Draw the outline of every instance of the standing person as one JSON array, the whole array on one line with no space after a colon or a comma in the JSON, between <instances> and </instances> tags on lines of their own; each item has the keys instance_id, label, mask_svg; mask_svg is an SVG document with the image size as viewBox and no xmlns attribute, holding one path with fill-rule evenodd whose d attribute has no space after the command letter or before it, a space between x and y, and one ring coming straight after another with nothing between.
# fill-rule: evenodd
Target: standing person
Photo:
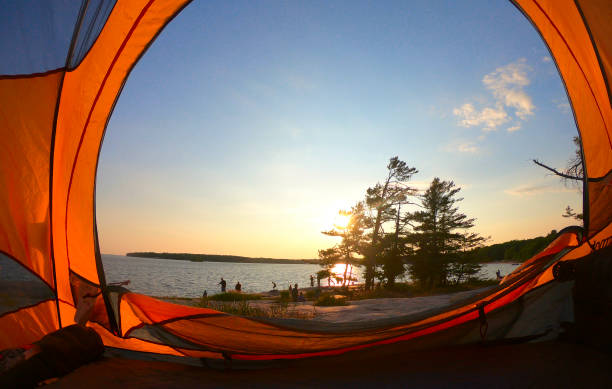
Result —
<instances>
[{"instance_id":1,"label":"standing person","mask_svg":"<svg viewBox=\"0 0 612 389\"><path fill-rule=\"evenodd\" d=\"M221 285L221 292L226 292L226 281L222 278L224 277L221 277L221 281L220 281L219 285Z\"/></svg>"},{"instance_id":2,"label":"standing person","mask_svg":"<svg viewBox=\"0 0 612 389\"><path fill-rule=\"evenodd\" d=\"M205 298L207 298L207 290L204 290L202 297Z\"/></svg>"},{"instance_id":3,"label":"standing person","mask_svg":"<svg viewBox=\"0 0 612 389\"><path fill-rule=\"evenodd\" d=\"M314 278L312 274L310 276L310 286L313 287L314 287Z\"/></svg>"},{"instance_id":4,"label":"standing person","mask_svg":"<svg viewBox=\"0 0 612 389\"><path fill-rule=\"evenodd\" d=\"M239 281L238 281L236 285L235 284L235 289L237 292L241 292L241 285Z\"/></svg>"},{"instance_id":5,"label":"standing person","mask_svg":"<svg viewBox=\"0 0 612 389\"><path fill-rule=\"evenodd\" d=\"M290 283L288 290L289 292L290 297L291 296L293 295L292 286Z\"/></svg>"},{"instance_id":6,"label":"standing person","mask_svg":"<svg viewBox=\"0 0 612 389\"><path fill-rule=\"evenodd\" d=\"M293 301L297 301L298 299L298 285L297 282L294 286L293 290L291 292L292 297Z\"/></svg>"}]
</instances>

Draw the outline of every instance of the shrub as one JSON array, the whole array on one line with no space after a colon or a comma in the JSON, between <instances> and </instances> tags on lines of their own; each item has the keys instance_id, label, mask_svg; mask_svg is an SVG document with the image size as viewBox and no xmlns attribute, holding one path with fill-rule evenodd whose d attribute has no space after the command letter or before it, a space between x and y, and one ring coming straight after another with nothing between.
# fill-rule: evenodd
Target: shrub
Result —
<instances>
[{"instance_id":1,"label":"shrub","mask_svg":"<svg viewBox=\"0 0 612 389\"><path fill-rule=\"evenodd\" d=\"M252 294L236 292L226 292L224 293L217 294L208 297L208 300L217 301L240 301L253 300L257 300L261 299L261 295L257 294Z\"/></svg>"},{"instance_id":2,"label":"shrub","mask_svg":"<svg viewBox=\"0 0 612 389\"><path fill-rule=\"evenodd\" d=\"M236 315L252 317L269 318L292 318L306 320L314 318L316 314L314 310L311 312L306 312L298 310L291 310L287 308L287 305L277 304L271 304L268 306L260 307L251 305L248 301L211 301L203 297L201 300L200 306L231 314Z\"/></svg>"},{"instance_id":3,"label":"shrub","mask_svg":"<svg viewBox=\"0 0 612 389\"><path fill-rule=\"evenodd\" d=\"M326 293L320 295L317 299L314 304L316 306L343 306L348 305L346 296L338 295L334 295Z\"/></svg>"},{"instance_id":4,"label":"shrub","mask_svg":"<svg viewBox=\"0 0 612 389\"><path fill-rule=\"evenodd\" d=\"M307 299L312 300L318 298L321 293L320 289L312 289L314 290L310 290L306 291L305 296Z\"/></svg>"},{"instance_id":5,"label":"shrub","mask_svg":"<svg viewBox=\"0 0 612 389\"><path fill-rule=\"evenodd\" d=\"M290 291L281 291L279 295L279 300L283 302L287 302L291 300L292 298L289 292Z\"/></svg>"},{"instance_id":6,"label":"shrub","mask_svg":"<svg viewBox=\"0 0 612 389\"><path fill-rule=\"evenodd\" d=\"M377 288L367 291L362 289L356 290L353 293L352 299L357 300L365 299L386 298L400 298L413 297L417 291L414 285L407 283L396 283L391 287L385 287Z\"/></svg>"}]
</instances>

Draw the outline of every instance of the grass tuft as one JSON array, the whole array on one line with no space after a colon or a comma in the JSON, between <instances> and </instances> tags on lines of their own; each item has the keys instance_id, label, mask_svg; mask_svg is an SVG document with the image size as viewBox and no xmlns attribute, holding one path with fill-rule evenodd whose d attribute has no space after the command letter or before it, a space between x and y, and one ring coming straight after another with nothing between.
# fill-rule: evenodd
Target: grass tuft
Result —
<instances>
[{"instance_id":1,"label":"grass tuft","mask_svg":"<svg viewBox=\"0 0 612 389\"><path fill-rule=\"evenodd\" d=\"M231 292L226 292L206 297L208 300L217 301L233 302L237 301L258 300L262 298L260 294L253 294L245 293L230 291Z\"/></svg>"}]
</instances>

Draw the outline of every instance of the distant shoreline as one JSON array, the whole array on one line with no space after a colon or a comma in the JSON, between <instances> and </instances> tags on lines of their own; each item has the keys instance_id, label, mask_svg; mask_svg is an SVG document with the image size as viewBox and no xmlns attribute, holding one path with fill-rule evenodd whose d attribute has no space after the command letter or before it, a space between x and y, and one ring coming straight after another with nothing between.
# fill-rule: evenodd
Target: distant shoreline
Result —
<instances>
[{"instance_id":1,"label":"distant shoreline","mask_svg":"<svg viewBox=\"0 0 612 389\"><path fill-rule=\"evenodd\" d=\"M167 253L145 252L132 252L125 255L129 257L150 258L177 260L183 260L195 262L218 262L241 263L256 263L279 264L317 264L320 262L316 259L291 259L269 258L257 258L229 255L201 254L179 253Z\"/></svg>"}]
</instances>

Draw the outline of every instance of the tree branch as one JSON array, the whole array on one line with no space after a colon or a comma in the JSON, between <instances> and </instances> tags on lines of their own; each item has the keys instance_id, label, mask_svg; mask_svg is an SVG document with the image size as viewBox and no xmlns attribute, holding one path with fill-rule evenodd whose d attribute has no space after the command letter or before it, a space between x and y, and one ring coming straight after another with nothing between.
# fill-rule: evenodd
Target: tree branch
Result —
<instances>
[{"instance_id":1,"label":"tree branch","mask_svg":"<svg viewBox=\"0 0 612 389\"><path fill-rule=\"evenodd\" d=\"M546 165L542 163L535 159L533 159L533 162L537 165L546 169L550 171L556 175L566 179L580 181L584 178L581 177L569 175L558 171L557 170Z\"/></svg>"}]
</instances>

